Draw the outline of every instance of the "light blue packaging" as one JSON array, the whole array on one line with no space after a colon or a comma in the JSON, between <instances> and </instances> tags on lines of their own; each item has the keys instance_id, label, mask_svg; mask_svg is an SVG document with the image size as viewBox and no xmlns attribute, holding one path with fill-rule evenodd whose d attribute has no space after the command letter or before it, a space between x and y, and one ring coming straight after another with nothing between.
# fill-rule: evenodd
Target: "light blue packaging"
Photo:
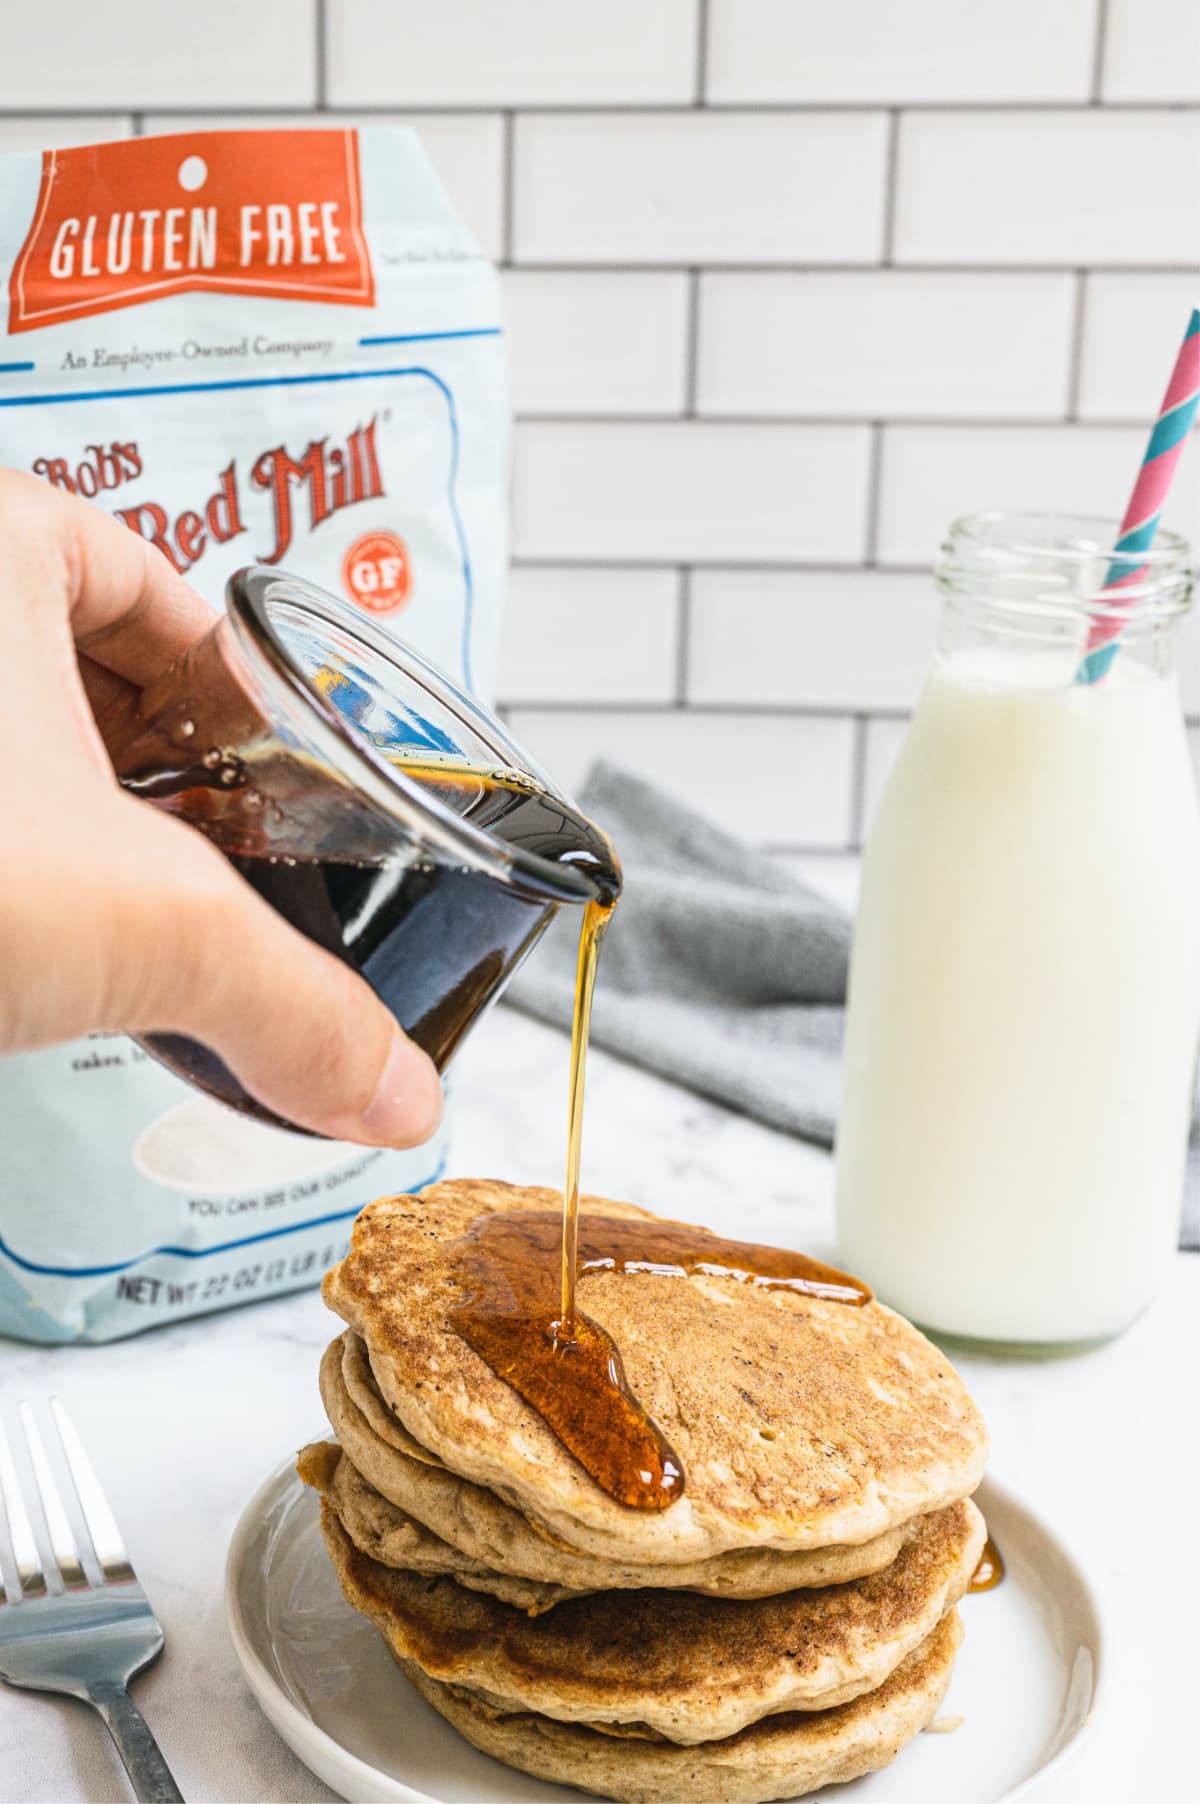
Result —
<instances>
[{"instance_id":1,"label":"light blue packaging","mask_svg":"<svg viewBox=\"0 0 1200 1804\"><path fill-rule=\"evenodd\" d=\"M497 276L455 214L412 131L373 127L354 132L207 132L0 159L0 321L0 460L88 496L153 541L215 606L233 569L266 560L348 598L484 697L492 691L503 600L508 402ZM375 1195L422 1188L442 1171L446 1131L412 1152L379 1151L290 1135L242 1118L190 1089L123 1036L99 1037L0 1060L0 1333L37 1341L102 1340L312 1284L345 1252L352 1218Z\"/></svg>"}]
</instances>

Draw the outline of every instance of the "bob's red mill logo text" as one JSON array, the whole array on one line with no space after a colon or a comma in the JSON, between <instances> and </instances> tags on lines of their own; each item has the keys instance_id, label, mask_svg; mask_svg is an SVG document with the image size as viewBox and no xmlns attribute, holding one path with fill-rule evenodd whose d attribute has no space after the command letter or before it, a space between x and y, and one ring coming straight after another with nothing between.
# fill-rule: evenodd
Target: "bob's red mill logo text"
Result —
<instances>
[{"instance_id":1,"label":"bob's red mill logo text","mask_svg":"<svg viewBox=\"0 0 1200 1804\"><path fill-rule=\"evenodd\" d=\"M249 495L264 491L269 495L274 543L260 544L252 553L253 562L274 565L283 558L292 543L299 509L304 509L310 533L347 507L384 497L385 489L377 452L377 417L356 427L341 444L327 437L311 442L297 458L282 444L267 448L249 462ZM216 477L213 493L175 515L154 498L114 508L115 516L152 543L181 575L199 560L210 543L225 543L249 530L243 516L244 487L234 459ZM138 442L87 445L77 461L61 456L38 456L31 467L54 486L90 498L143 476L153 485L154 473L147 470Z\"/></svg>"},{"instance_id":2,"label":"bob's red mill logo text","mask_svg":"<svg viewBox=\"0 0 1200 1804\"><path fill-rule=\"evenodd\" d=\"M284 134L276 132L196 133L45 152L33 221L10 278L9 333L57 324L176 293L205 290L370 307L374 301L374 279L363 229L357 132L310 130Z\"/></svg>"}]
</instances>

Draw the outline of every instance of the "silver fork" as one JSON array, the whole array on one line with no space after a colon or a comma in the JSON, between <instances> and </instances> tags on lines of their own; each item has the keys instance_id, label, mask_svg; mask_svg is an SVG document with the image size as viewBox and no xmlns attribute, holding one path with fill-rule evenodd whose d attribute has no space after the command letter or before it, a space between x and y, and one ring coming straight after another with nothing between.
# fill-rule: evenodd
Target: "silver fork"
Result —
<instances>
[{"instance_id":1,"label":"silver fork","mask_svg":"<svg viewBox=\"0 0 1200 1804\"><path fill-rule=\"evenodd\" d=\"M92 1704L105 1722L128 1773L136 1798L148 1804L182 1804L182 1796L148 1727L126 1688L129 1680L158 1656L164 1644L163 1632L128 1559L117 1525L86 1453L60 1399L49 1403L102 1584L93 1584L83 1564L31 1405L20 1403L19 1413L56 1572L48 1584L10 1448L0 1422L0 1485L8 1527L7 1554L20 1590L9 1600L0 1559L0 1653L0 1676L15 1686L70 1695ZM0 1557L6 1547L0 1519Z\"/></svg>"}]
</instances>

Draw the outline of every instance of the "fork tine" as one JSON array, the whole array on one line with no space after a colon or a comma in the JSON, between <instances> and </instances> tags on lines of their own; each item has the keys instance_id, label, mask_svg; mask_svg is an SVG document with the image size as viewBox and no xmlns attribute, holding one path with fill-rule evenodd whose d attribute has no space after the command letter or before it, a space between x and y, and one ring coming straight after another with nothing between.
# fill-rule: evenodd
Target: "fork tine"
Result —
<instances>
[{"instance_id":1,"label":"fork tine","mask_svg":"<svg viewBox=\"0 0 1200 1804\"><path fill-rule=\"evenodd\" d=\"M65 1456L97 1559L106 1582L119 1583L131 1581L135 1575L114 1517L88 1456L61 1399L55 1395L49 1402Z\"/></svg>"},{"instance_id":2,"label":"fork tine","mask_svg":"<svg viewBox=\"0 0 1200 1804\"><path fill-rule=\"evenodd\" d=\"M47 1459L40 1433L30 1405L23 1401L18 1407L53 1554L64 1587L69 1590L87 1589L89 1584L52 1470Z\"/></svg>"},{"instance_id":3,"label":"fork tine","mask_svg":"<svg viewBox=\"0 0 1200 1804\"><path fill-rule=\"evenodd\" d=\"M46 1595L47 1588L33 1531L21 1492L7 1437L0 1421L0 1484L8 1525L11 1548L22 1596L28 1598Z\"/></svg>"}]
</instances>

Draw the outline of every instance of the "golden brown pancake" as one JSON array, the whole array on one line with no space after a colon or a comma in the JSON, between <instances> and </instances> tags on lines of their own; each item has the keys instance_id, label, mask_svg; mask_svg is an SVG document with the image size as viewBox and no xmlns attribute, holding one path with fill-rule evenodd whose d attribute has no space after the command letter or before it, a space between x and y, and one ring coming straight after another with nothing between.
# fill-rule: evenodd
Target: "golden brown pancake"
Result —
<instances>
[{"instance_id":1,"label":"golden brown pancake","mask_svg":"<svg viewBox=\"0 0 1200 1804\"><path fill-rule=\"evenodd\" d=\"M888 1571L854 1583L756 1600L713 1599L686 1592L645 1591L601 1593L567 1601L535 1620L493 1597L466 1590L455 1582L383 1566L356 1549L329 1503L322 1504L322 1531L347 1601L373 1621L394 1653L440 1683L467 1687L477 1699L504 1713L530 1712L565 1722L631 1724L681 1744L726 1739L768 1714L832 1709L880 1686L964 1595L986 1537L981 1515L965 1500L929 1517Z\"/></svg>"},{"instance_id":2,"label":"golden brown pancake","mask_svg":"<svg viewBox=\"0 0 1200 1804\"><path fill-rule=\"evenodd\" d=\"M729 1738L685 1746L636 1738L618 1740L579 1724L567 1724L538 1715L499 1713L461 1689L428 1678L414 1663L401 1660L402 1670L427 1701L479 1750L539 1779L573 1785L624 1804L764 1804L767 1800L794 1799L828 1784L847 1781L883 1767L936 1716L946 1692L962 1632L957 1613L952 1611L878 1689L834 1710L769 1716Z\"/></svg>"},{"instance_id":3,"label":"golden brown pancake","mask_svg":"<svg viewBox=\"0 0 1200 1804\"><path fill-rule=\"evenodd\" d=\"M677 1564L743 1548L798 1550L863 1543L971 1493L982 1474L988 1443L983 1423L947 1359L915 1329L876 1301L860 1308L740 1283L731 1276L595 1272L580 1277L579 1308L608 1331L621 1353L631 1387L683 1461L686 1490L669 1508L653 1512L624 1507L600 1489L537 1414L448 1324L464 1293L455 1244L479 1216L493 1210L557 1210L559 1193L481 1180L457 1180L433 1186L420 1195L380 1199L358 1216L349 1255L325 1278L325 1301L364 1339L380 1396L410 1435L460 1476L494 1492L562 1544L621 1564ZM587 1196L581 1208L589 1216L647 1217L629 1205Z\"/></svg>"},{"instance_id":4,"label":"golden brown pancake","mask_svg":"<svg viewBox=\"0 0 1200 1804\"><path fill-rule=\"evenodd\" d=\"M443 1462L413 1437L389 1409L380 1392L372 1371L364 1342L353 1332L347 1331L341 1338L341 1378L346 1392L357 1410L361 1413L373 1435L406 1456L423 1464L441 1467Z\"/></svg>"},{"instance_id":5,"label":"golden brown pancake","mask_svg":"<svg viewBox=\"0 0 1200 1804\"><path fill-rule=\"evenodd\" d=\"M319 1442L302 1449L296 1465L302 1480L326 1499L355 1548L381 1564L416 1573L450 1577L470 1589L482 1590L533 1616L580 1592L490 1570L463 1554L383 1497L366 1482L335 1442Z\"/></svg>"},{"instance_id":6,"label":"golden brown pancake","mask_svg":"<svg viewBox=\"0 0 1200 1804\"><path fill-rule=\"evenodd\" d=\"M705 1560L647 1566L597 1558L565 1547L501 1497L445 1469L406 1457L395 1441L385 1442L360 1410L346 1383L347 1360L342 1340L327 1348L321 1367L321 1390L327 1413L341 1446L374 1499L370 1507L380 1533L389 1529L381 1512L389 1505L397 1511L396 1528L413 1519L447 1543L467 1565L451 1567L460 1578L470 1569L474 1588L493 1589L479 1574L501 1574L534 1586L522 1608L546 1608L566 1595L599 1590L647 1587L684 1588L716 1596L757 1597L794 1589L841 1583L887 1567L919 1526L918 1518L860 1545L794 1551L754 1548L719 1554ZM404 1558L390 1559L346 1524L358 1546L387 1564L405 1565ZM495 1593L517 1603L518 1595L507 1587ZM362 1346L354 1335L343 1337Z\"/></svg>"}]
</instances>

